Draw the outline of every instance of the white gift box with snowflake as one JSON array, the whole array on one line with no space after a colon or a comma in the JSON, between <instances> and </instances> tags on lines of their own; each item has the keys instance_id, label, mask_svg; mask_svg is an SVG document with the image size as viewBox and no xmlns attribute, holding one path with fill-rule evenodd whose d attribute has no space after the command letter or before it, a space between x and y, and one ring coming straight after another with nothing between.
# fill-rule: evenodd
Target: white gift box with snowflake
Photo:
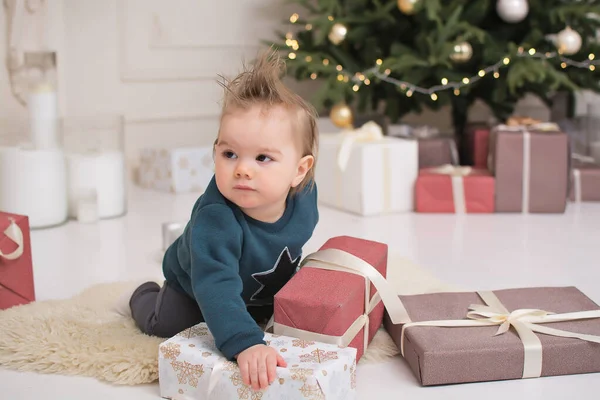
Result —
<instances>
[{"instance_id":1,"label":"white gift box with snowflake","mask_svg":"<svg viewBox=\"0 0 600 400\"><path fill-rule=\"evenodd\" d=\"M277 379L264 391L255 391L243 383L237 363L229 361L216 349L213 338L205 323L201 323L162 343L159 349L159 376L161 397L176 400L222 399L267 400L324 399L329 400L338 399L351 400L356 398L356 349L308 341L265 333L265 339L267 344L277 349L287 362L288 368L277 368Z\"/></svg>"},{"instance_id":2,"label":"white gift box with snowflake","mask_svg":"<svg viewBox=\"0 0 600 400\"><path fill-rule=\"evenodd\" d=\"M139 183L142 187L175 193L198 192L204 192L214 173L213 150L212 146L205 147L173 148L152 149L148 148L141 150L139 173Z\"/></svg>"}]
</instances>

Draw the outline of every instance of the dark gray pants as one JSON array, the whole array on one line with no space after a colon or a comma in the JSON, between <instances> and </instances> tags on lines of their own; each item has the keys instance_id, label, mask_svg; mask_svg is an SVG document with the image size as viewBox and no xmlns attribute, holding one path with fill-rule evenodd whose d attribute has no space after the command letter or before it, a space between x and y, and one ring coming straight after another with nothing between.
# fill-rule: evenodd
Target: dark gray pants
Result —
<instances>
[{"instance_id":1,"label":"dark gray pants","mask_svg":"<svg viewBox=\"0 0 600 400\"><path fill-rule=\"evenodd\" d=\"M199 307L194 299L172 287L166 281L161 288L156 282L147 282L138 287L133 293L129 304L132 312L132 316L140 330L146 334L166 338L172 337L190 327L202 322L203 318Z\"/></svg>"}]
</instances>

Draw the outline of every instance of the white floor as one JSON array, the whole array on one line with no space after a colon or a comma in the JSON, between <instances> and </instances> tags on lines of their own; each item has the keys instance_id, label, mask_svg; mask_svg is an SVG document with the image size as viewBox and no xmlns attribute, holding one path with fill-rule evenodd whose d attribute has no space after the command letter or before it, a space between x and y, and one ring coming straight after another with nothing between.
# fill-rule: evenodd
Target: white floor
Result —
<instances>
[{"instance_id":1,"label":"white floor","mask_svg":"<svg viewBox=\"0 0 600 400\"><path fill-rule=\"evenodd\" d=\"M570 205L565 215L472 215L464 216L411 214L364 218L321 207L321 219L314 236L305 248L305 254L315 250L330 236L351 235L389 243L390 251L405 256L438 276L441 280L470 289L495 289L513 287L575 285L600 304L600 203L592 204ZM72 222L57 228L33 231L32 238L36 289L39 300L69 297L94 283L160 276L161 223L168 221L186 221L196 195L173 195L134 188L130 189L129 212L125 217L89 225ZM575 395L579 399L597 398L600 387L600 374L595 374L426 388L421 388L400 357L386 363L360 365L357 374L359 399L415 398L424 399L484 398L488 400L512 398L543 399L560 399ZM88 378L22 373L0 369L0 399L159 399L158 383L134 387L116 387Z\"/></svg>"}]
</instances>

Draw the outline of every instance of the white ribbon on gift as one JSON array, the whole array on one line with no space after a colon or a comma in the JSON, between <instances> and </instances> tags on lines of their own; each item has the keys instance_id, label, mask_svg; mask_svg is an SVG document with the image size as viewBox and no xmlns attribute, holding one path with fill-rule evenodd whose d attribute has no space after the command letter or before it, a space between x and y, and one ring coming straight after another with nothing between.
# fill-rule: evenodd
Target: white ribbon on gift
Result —
<instances>
[{"instance_id":1,"label":"white ribbon on gift","mask_svg":"<svg viewBox=\"0 0 600 400\"><path fill-rule=\"evenodd\" d=\"M496 129L503 131L521 132L523 135L523 161L522 184L522 213L529 213L530 203L530 187L531 165L531 135L530 131L549 132L559 132L560 130L559 126L555 123L551 123L541 123L524 126L524 125L515 126L499 125Z\"/></svg>"},{"instance_id":2,"label":"white ribbon on gift","mask_svg":"<svg viewBox=\"0 0 600 400\"><path fill-rule=\"evenodd\" d=\"M458 166L448 164L432 169L432 172L439 174L448 175L451 177L452 183L453 200L455 209L455 213L462 214L466 213L466 198L464 190L464 177L469 175L472 171L472 167Z\"/></svg>"},{"instance_id":3,"label":"white ribbon on gift","mask_svg":"<svg viewBox=\"0 0 600 400\"><path fill-rule=\"evenodd\" d=\"M513 326L524 346L524 365L522 378L533 378L540 377L542 372L542 344L535 332L553 336L568 338L574 338L600 344L600 336L571 332L547 327L538 324L600 318L600 310L584 311L559 314L537 309L518 309L512 312L508 311L493 292L489 291L476 292L486 304L471 304L467 313L467 319L461 320L448 320L413 322L408 323L403 326L401 334L401 353L404 357L404 342L406 329L418 326L441 327L477 327L499 325L496 335L504 334Z\"/></svg>"},{"instance_id":4,"label":"white ribbon on gift","mask_svg":"<svg viewBox=\"0 0 600 400\"><path fill-rule=\"evenodd\" d=\"M340 148L338 152L337 163L340 170L343 171L346 169L354 144L358 142L375 142L383 139L383 132L381 127L373 121L369 121L359 128L352 130L345 130L340 133L342 137Z\"/></svg>"},{"instance_id":5,"label":"white ribbon on gift","mask_svg":"<svg viewBox=\"0 0 600 400\"><path fill-rule=\"evenodd\" d=\"M365 352L368 346L369 328L369 313L382 301L394 324L406 323L410 322L407 311L392 287L380 273L371 265L365 261L351 254L339 249L324 249L307 256L302 263L302 268L316 268L334 271L339 271L359 275L365 277L365 310L341 336L326 335L291 327L277 322L273 322L273 333L281 335L295 337L310 341L315 341L347 347L360 331L364 328L363 348ZM370 292L371 282L378 291L371 299Z\"/></svg>"},{"instance_id":6,"label":"white ribbon on gift","mask_svg":"<svg viewBox=\"0 0 600 400\"><path fill-rule=\"evenodd\" d=\"M582 195L581 174L581 170L579 169L573 169L574 187L574 201L577 202L581 202L582 200Z\"/></svg>"},{"instance_id":7,"label":"white ribbon on gift","mask_svg":"<svg viewBox=\"0 0 600 400\"><path fill-rule=\"evenodd\" d=\"M16 243L18 247L13 252L6 254L0 250L0 257L1 257L7 260L14 260L18 258L22 255L24 250L24 246L23 233L19 226L15 222L11 217L9 226L5 229L4 234L11 240Z\"/></svg>"}]
</instances>

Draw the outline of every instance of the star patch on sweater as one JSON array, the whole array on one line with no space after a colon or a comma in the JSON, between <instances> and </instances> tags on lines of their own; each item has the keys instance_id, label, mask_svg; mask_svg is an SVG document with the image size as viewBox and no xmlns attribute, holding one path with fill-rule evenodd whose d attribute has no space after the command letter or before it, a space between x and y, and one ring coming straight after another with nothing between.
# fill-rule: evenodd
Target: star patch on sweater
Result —
<instances>
[{"instance_id":1,"label":"star patch on sweater","mask_svg":"<svg viewBox=\"0 0 600 400\"><path fill-rule=\"evenodd\" d=\"M296 259L292 260L288 247L285 247L279 256L273 268L265 271L252 274L252 276L261 286L250 298L251 301L271 301L276 293L285 285L298 269L301 257L300 254Z\"/></svg>"}]
</instances>

